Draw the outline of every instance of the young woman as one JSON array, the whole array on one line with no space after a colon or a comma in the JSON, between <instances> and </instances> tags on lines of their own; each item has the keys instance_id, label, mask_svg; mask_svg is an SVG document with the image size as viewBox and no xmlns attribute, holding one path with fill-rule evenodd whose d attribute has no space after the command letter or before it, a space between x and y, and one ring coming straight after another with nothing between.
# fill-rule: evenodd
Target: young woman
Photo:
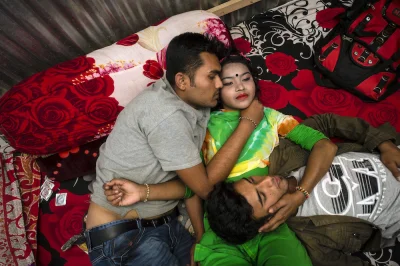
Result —
<instances>
[{"instance_id":1,"label":"young woman","mask_svg":"<svg viewBox=\"0 0 400 266\"><path fill-rule=\"evenodd\" d=\"M300 145L305 149L312 150L308 162L302 181L299 185L306 191L310 192L328 170L337 148L320 132L300 124L292 117L269 108L264 108L264 116L259 124L248 117L240 116L240 110L247 108L253 101L258 92L256 75L253 71L249 60L241 55L234 54L226 57L221 61L222 70L221 77L223 87L220 92L220 109L211 113L208 125L208 130L202 151L205 164L209 163L238 125L240 120L244 119L253 123L255 129L248 140L226 182L234 182L255 175L268 175L269 157L272 151L278 144L281 137L287 138ZM204 226L205 232L201 241L196 247L195 260L204 265L263 265L268 262L272 265L312 265L305 250L292 231L283 223L306 199L301 191L285 196L269 210L276 215L267 224L271 232L267 234L261 234L245 243L240 245L230 245L216 235L210 228L206 217ZM148 192L147 187L131 183L127 184L122 178L108 183L106 188L116 187L106 192L111 203L115 205L129 205L141 200L146 200ZM173 186L175 191L180 191L180 196L189 196L189 190L176 179ZM267 221L261 220L251 226L261 226ZM172 184L158 184L157 186L166 185L170 190ZM165 196L157 200L166 200L171 199ZM268 197L268 195L260 194L260 198Z\"/></svg>"}]
</instances>

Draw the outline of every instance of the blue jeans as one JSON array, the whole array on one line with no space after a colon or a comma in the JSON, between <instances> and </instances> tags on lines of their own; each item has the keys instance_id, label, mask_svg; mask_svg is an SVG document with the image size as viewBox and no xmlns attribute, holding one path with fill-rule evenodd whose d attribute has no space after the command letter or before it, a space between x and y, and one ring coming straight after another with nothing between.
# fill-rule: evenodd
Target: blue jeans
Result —
<instances>
[{"instance_id":1,"label":"blue jeans","mask_svg":"<svg viewBox=\"0 0 400 266\"><path fill-rule=\"evenodd\" d=\"M182 225L176 218L169 223L156 227L142 227L138 222L138 229L132 230L124 233L115 238L105 242L101 245L95 246L90 245L90 236L88 232L93 232L104 229L113 225L126 222L137 222L137 220L121 220L108 223L91 229L86 231L85 235L91 262L93 266L114 265L128 265L145 266L149 265L160 266L164 265L167 266L183 265L190 264L190 250L195 241L187 230Z\"/></svg>"}]
</instances>

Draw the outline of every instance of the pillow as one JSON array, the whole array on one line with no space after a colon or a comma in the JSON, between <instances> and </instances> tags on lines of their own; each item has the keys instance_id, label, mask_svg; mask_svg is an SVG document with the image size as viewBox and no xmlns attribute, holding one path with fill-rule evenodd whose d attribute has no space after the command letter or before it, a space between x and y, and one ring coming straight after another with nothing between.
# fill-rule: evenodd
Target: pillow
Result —
<instances>
[{"instance_id":1,"label":"pillow","mask_svg":"<svg viewBox=\"0 0 400 266\"><path fill-rule=\"evenodd\" d=\"M216 36L228 46L231 42L229 32L221 20L214 14L204 11L192 11L171 17L155 26L151 26L135 34L129 36L109 46L66 62L61 63L42 72L33 75L10 89L0 100L0 133L4 134L11 146L22 152L39 155L55 153L73 148L108 135L112 129L116 118L121 110L138 94L158 79L164 76L165 68L165 54L168 42L175 36L184 32L192 32L205 33Z\"/></svg>"}]
</instances>

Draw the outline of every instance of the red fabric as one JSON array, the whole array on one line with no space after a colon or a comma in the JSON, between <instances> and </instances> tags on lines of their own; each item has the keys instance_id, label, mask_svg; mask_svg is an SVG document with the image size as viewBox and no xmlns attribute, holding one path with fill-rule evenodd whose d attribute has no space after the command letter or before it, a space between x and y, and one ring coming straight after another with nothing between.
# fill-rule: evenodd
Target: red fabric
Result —
<instances>
[{"instance_id":1,"label":"red fabric","mask_svg":"<svg viewBox=\"0 0 400 266\"><path fill-rule=\"evenodd\" d=\"M352 45L352 49L350 55L353 59L353 62L363 67L373 67L379 63L380 62L379 58L374 55L376 54L370 53L369 53L367 57L363 60L358 60L363 57L363 52L367 50L368 49L361 44L355 43ZM337 58L336 57L335 62L337 62Z\"/></svg>"},{"instance_id":2,"label":"red fabric","mask_svg":"<svg viewBox=\"0 0 400 266\"><path fill-rule=\"evenodd\" d=\"M67 193L66 202L67 204L63 206L55 206L55 197L53 196L46 207L46 211L41 210L39 225L39 230L46 238L47 244L42 243L42 247L39 251L38 256L38 265L51 265L80 266L91 265L88 255L77 246L73 246L65 252L61 251L61 247L74 235L81 233L83 218L87 211L90 200L90 194L81 195L77 195L66 189L60 189L60 184L55 181L57 189L52 189L58 193ZM58 253L58 256L53 255Z\"/></svg>"},{"instance_id":3,"label":"red fabric","mask_svg":"<svg viewBox=\"0 0 400 266\"><path fill-rule=\"evenodd\" d=\"M400 103L400 91L398 91L386 99L378 103L366 103L362 101L354 95L344 90L332 89L326 88L316 85L315 81L310 70L303 69L299 71L295 78L292 79L292 84L298 89L288 91L289 103L301 111L307 116L317 114L333 112L340 115L356 117L362 118L369 122L374 126L379 126L387 122L394 126L399 133L400 131L400 110L398 107ZM262 103L269 106L265 99L261 98Z\"/></svg>"},{"instance_id":4,"label":"red fabric","mask_svg":"<svg viewBox=\"0 0 400 266\"><path fill-rule=\"evenodd\" d=\"M36 74L15 86L0 99L0 131L5 135L11 146L20 151L32 154L47 154L69 149L81 145L101 136L100 131L105 128L110 128L110 121L114 121L119 113L123 109L114 98L109 96L114 92L114 83L112 78L108 75L83 82L78 82L81 74L91 71L97 71L93 68L94 59L85 57L80 57L57 65L43 72ZM110 132L102 132L106 134Z\"/></svg>"},{"instance_id":5,"label":"red fabric","mask_svg":"<svg viewBox=\"0 0 400 266\"><path fill-rule=\"evenodd\" d=\"M320 27L330 29L334 28L339 22L340 20L340 15L345 12L345 8L339 7L341 8L330 8L322 10L317 12L316 16L316 20L318 23Z\"/></svg>"},{"instance_id":6,"label":"red fabric","mask_svg":"<svg viewBox=\"0 0 400 266\"><path fill-rule=\"evenodd\" d=\"M252 48L250 42L249 42L243 38L236 38L238 39L234 39L234 44L235 46L241 53L246 54L250 52Z\"/></svg>"},{"instance_id":7,"label":"red fabric","mask_svg":"<svg viewBox=\"0 0 400 266\"><path fill-rule=\"evenodd\" d=\"M265 62L267 69L273 74L280 76L285 76L293 72L297 69L297 66L293 57L284 53L279 52L275 52L275 53L270 54L266 57Z\"/></svg>"},{"instance_id":8,"label":"red fabric","mask_svg":"<svg viewBox=\"0 0 400 266\"><path fill-rule=\"evenodd\" d=\"M287 106L289 97L288 98L289 94L286 89L282 86L276 83L269 81L260 80L258 84L259 84L260 89L259 98L262 103L267 106L274 109L281 109Z\"/></svg>"},{"instance_id":9,"label":"red fabric","mask_svg":"<svg viewBox=\"0 0 400 266\"><path fill-rule=\"evenodd\" d=\"M0 154L0 234L0 265L5 265L9 266L16 265L25 265L34 264L37 251L37 224L39 208L40 176L39 169L32 156L21 154L8 153L6 154Z\"/></svg>"},{"instance_id":10,"label":"red fabric","mask_svg":"<svg viewBox=\"0 0 400 266\"><path fill-rule=\"evenodd\" d=\"M387 88L388 84L390 84L394 79L395 81L395 75L394 73L386 72L378 72L380 73L371 76L366 79L355 88L362 93L362 94L374 99L378 99L382 94L384 94ZM381 89L383 90L379 94L373 91L373 90L379 83L383 76L389 77L388 78L388 80L386 84Z\"/></svg>"},{"instance_id":11,"label":"red fabric","mask_svg":"<svg viewBox=\"0 0 400 266\"><path fill-rule=\"evenodd\" d=\"M116 42L116 44L126 46L131 46L135 44L136 44L139 39L139 36L137 34L133 34L129 36Z\"/></svg>"},{"instance_id":12,"label":"red fabric","mask_svg":"<svg viewBox=\"0 0 400 266\"><path fill-rule=\"evenodd\" d=\"M164 72L162 67L157 61L153 60L147 60L143 67L143 74L147 77L156 80L160 79L163 76Z\"/></svg>"},{"instance_id":13,"label":"red fabric","mask_svg":"<svg viewBox=\"0 0 400 266\"><path fill-rule=\"evenodd\" d=\"M395 0L391 2L387 8L386 13L386 15L388 18L399 26L400 26L400 2L399 0Z\"/></svg>"},{"instance_id":14,"label":"red fabric","mask_svg":"<svg viewBox=\"0 0 400 266\"><path fill-rule=\"evenodd\" d=\"M325 58L320 57L319 59L321 64L332 73L335 68L339 58L341 49L342 41L341 37L338 35L327 44L321 49L321 55L333 44L337 44L338 46L337 48L332 50Z\"/></svg>"}]
</instances>

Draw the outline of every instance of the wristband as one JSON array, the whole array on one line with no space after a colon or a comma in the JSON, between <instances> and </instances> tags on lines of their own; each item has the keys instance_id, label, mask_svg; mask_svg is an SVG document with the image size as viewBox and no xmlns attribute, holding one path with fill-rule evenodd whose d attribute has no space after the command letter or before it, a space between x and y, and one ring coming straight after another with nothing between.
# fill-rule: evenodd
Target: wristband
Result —
<instances>
[{"instance_id":1,"label":"wristband","mask_svg":"<svg viewBox=\"0 0 400 266\"><path fill-rule=\"evenodd\" d=\"M150 192L150 188L148 184L147 183L143 184L146 186L146 197L144 201L142 202L147 202L149 197Z\"/></svg>"},{"instance_id":2,"label":"wristband","mask_svg":"<svg viewBox=\"0 0 400 266\"><path fill-rule=\"evenodd\" d=\"M300 186L298 186L297 185L296 190L302 192L306 199L308 199L310 196L309 192Z\"/></svg>"},{"instance_id":3,"label":"wristband","mask_svg":"<svg viewBox=\"0 0 400 266\"><path fill-rule=\"evenodd\" d=\"M256 129L258 125L257 124L255 121L248 117L245 116L241 117L243 116L239 117L239 120L245 119L251 121L255 127Z\"/></svg>"}]
</instances>

